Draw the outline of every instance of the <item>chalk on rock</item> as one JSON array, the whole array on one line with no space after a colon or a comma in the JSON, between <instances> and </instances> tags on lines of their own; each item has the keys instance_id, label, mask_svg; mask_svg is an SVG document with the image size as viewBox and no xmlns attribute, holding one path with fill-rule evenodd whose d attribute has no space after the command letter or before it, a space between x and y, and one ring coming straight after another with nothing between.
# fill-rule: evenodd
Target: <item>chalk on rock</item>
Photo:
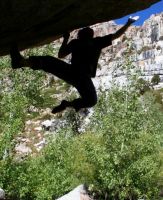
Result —
<instances>
[{"instance_id":1,"label":"chalk on rock","mask_svg":"<svg viewBox=\"0 0 163 200\"><path fill-rule=\"evenodd\" d=\"M131 17L133 16L128 17L134 21L137 21L139 18L139 16L135 16Z\"/></svg>"}]
</instances>

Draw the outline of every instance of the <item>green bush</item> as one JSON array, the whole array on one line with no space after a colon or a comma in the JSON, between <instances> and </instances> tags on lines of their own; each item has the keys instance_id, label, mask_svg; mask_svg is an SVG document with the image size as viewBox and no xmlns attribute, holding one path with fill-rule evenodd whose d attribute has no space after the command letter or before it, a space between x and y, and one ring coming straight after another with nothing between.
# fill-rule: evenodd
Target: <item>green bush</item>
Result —
<instances>
[{"instance_id":1,"label":"green bush","mask_svg":"<svg viewBox=\"0 0 163 200\"><path fill-rule=\"evenodd\" d=\"M154 75L151 80L151 82L153 85L157 85L160 81L161 80L159 75L158 74L154 74Z\"/></svg>"},{"instance_id":2,"label":"green bush","mask_svg":"<svg viewBox=\"0 0 163 200\"><path fill-rule=\"evenodd\" d=\"M137 89L138 89L140 94L142 95L146 92L151 90L150 85L150 83L142 78L139 78L137 82Z\"/></svg>"},{"instance_id":3,"label":"green bush","mask_svg":"<svg viewBox=\"0 0 163 200\"><path fill-rule=\"evenodd\" d=\"M160 180L159 175L161 172L161 159L160 155L161 149L161 142L163 123L162 113L160 112L159 107L154 102L154 97L147 93L142 98L138 98L137 94L127 90L117 88L113 88L107 93L102 95L93 117L91 118L92 123L89 128L89 132L74 136L74 132L71 126L64 128L59 134L49 141L47 147L43 150L41 154L36 157L32 157L20 163L11 162L8 169L2 167L1 172L3 179L3 185L12 197L20 199L34 199L41 200L55 198L64 194L83 182L90 185L90 189L97 199L109 199L126 200L142 198L149 199L158 199L159 188L158 184ZM6 169L9 173L4 173Z\"/></svg>"},{"instance_id":4,"label":"green bush","mask_svg":"<svg viewBox=\"0 0 163 200\"><path fill-rule=\"evenodd\" d=\"M98 105L96 107L89 126L86 132L80 135L75 132L76 128L79 124L74 124L75 115L68 115L69 124L53 137L49 138L48 145L38 154L28 157L21 161L16 160L14 149L16 136L23 130L26 114L30 105L42 105L42 99L40 95L42 84L42 78L45 76L39 72L35 72L28 70L18 70L14 72L9 68L5 67L0 75L3 79L1 86L0 107L1 105L0 116L0 185L6 192L9 198L13 199L30 200L46 200L55 199L60 196L71 190L78 185L82 183L88 184L92 193L96 199L123 200L136 200L139 198L143 198L147 200L158 199L159 189L162 185L162 158L163 146L162 142L163 134L163 114L160 110L160 106L153 95L149 92L140 97L139 93L138 82L134 82L130 79L129 66L128 64L126 70L128 80L128 84L121 88L114 85L111 89L100 96Z\"/></svg>"},{"instance_id":5,"label":"green bush","mask_svg":"<svg viewBox=\"0 0 163 200\"><path fill-rule=\"evenodd\" d=\"M10 66L10 59L7 57L5 57L0 60L0 65L1 69L0 74L0 79L1 83L0 88L1 95L0 96L0 175L0 186L4 188L8 194L12 196L13 192L15 189L16 183L15 179L22 179L18 175L20 172L21 176L25 169L18 163L14 161L15 152L14 150L17 136L23 131L25 122L29 107L32 105L35 106L41 104L42 100L40 93L40 89L43 84L42 79L43 81L43 74L37 71L33 72L32 70L26 69L12 70ZM22 186L20 184L18 188ZM19 195L20 198L20 192Z\"/></svg>"},{"instance_id":6,"label":"green bush","mask_svg":"<svg viewBox=\"0 0 163 200\"><path fill-rule=\"evenodd\" d=\"M118 88L113 88L106 96L102 97L100 105L97 109L93 126L96 131L103 134L105 145L105 152L98 154L94 153L94 163L98 165L98 173L97 175L99 180L96 187L100 188L100 192L103 191L103 194L108 194L109 199L136 199L140 198L151 199L157 199L158 195L158 189L156 186L158 182L158 177L160 169L161 161L160 153L161 149L161 142L163 121L162 114L158 105L156 105L153 96L149 93L138 99L138 94L134 93L129 90L125 91Z\"/></svg>"}]
</instances>

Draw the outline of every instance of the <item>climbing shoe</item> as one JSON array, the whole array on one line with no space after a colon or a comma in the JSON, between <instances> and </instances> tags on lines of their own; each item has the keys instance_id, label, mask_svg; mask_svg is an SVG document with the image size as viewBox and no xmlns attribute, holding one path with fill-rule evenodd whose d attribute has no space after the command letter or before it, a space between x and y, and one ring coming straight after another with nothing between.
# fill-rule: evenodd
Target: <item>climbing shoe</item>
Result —
<instances>
[{"instance_id":1,"label":"climbing shoe","mask_svg":"<svg viewBox=\"0 0 163 200\"><path fill-rule=\"evenodd\" d=\"M21 66L21 62L23 59L23 58L19 52L19 51L17 46L13 46L10 51L11 63L12 68L15 69L23 67Z\"/></svg>"},{"instance_id":2,"label":"climbing shoe","mask_svg":"<svg viewBox=\"0 0 163 200\"><path fill-rule=\"evenodd\" d=\"M69 106L69 102L65 100L63 100L60 105L53 108L52 113L55 114L62 111L66 109L66 106L67 108Z\"/></svg>"}]
</instances>

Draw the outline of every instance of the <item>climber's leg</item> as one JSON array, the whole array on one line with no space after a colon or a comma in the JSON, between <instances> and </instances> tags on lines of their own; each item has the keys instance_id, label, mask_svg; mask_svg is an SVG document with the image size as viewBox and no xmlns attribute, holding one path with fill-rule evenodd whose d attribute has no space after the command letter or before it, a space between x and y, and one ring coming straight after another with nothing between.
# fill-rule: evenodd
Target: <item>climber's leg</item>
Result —
<instances>
[{"instance_id":1,"label":"climber's leg","mask_svg":"<svg viewBox=\"0 0 163 200\"><path fill-rule=\"evenodd\" d=\"M29 67L33 69L34 70L42 70L46 72L50 73L58 77L69 83L71 80L71 74L72 76L71 69L71 65L63 61L51 56L31 56L28 58L24 58L19 52L15 47L13 50L12 48L10 52L12 68L15 69L17 69L23 67Z\"/></svg>"},{"instance_id":2,"label":"climber's leg","mask_svg":"<svg viewBox=\"0 0 163 200\"><path fill-rule=\"evenodd\" d=\"M56 113L62 111L68 107L72 107L77 111L78 111L82 108L86 108L93 107L97 102L97 96L95 88L91 79L90 78L83 75L84 76L76 78L76 84L74 84L74 85L78 91L81 96L82 97L72 100L74 101L69 101L63 100L60 105L53 108L52 113Z\"/></svg>"}]
</instances>

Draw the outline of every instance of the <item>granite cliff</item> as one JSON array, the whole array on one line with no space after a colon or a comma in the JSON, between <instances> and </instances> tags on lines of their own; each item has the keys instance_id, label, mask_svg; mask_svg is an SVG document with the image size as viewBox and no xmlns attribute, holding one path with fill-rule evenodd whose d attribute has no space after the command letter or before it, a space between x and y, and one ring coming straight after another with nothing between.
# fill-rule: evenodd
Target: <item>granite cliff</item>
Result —
<instances>
[{"instance_id":1,"label":"granite cliff","mask_svg":"<svg viewBox=\"0 0 163 200\"><path fill-rule=\"evenodd\" d=\"M95 82L97 86L102 85L109 88L109 80L115 79L122 83L125 79L124 74L121 69L120 71L120 66L124 65L126 58L129 58L136 67L141 70L142 76L145 79L150 81L154 74L158 74L163 82L163 13L152 15L141 27L135 26L131 26L125 34L120 38L114 41L113 40L113 45L103 50L103 52L99 61L99 69L97 73L97 77ZM94 27L97 35L104 35L113 32L121 26L117 26L112 20L112 22L100 24Z\"/></svg>"}]
</instances>

